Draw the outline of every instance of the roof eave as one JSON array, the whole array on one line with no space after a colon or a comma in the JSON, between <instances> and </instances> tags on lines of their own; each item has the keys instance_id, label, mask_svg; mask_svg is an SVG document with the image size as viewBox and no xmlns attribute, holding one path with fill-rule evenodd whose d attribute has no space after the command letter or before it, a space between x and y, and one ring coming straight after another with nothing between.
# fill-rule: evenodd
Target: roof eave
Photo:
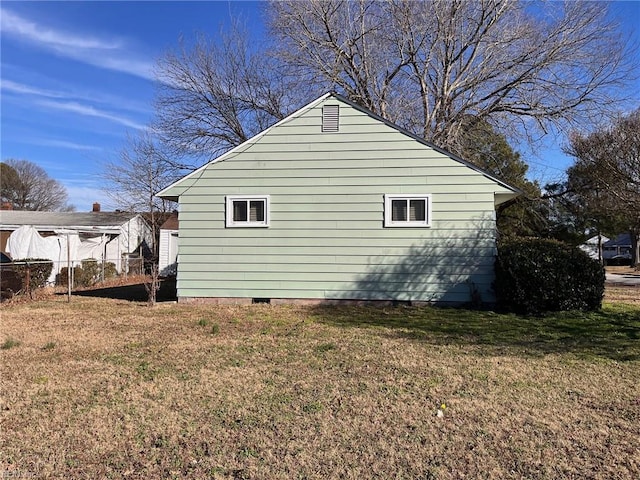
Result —
<instances>
[{"instance_id":1,"label":"roof eave","mask_svg":"<svg viewBox=\"0 0 640 480\"><path fill-rule=\"evenodd\" d=\"M337 93L332 93L333 96L354 108L391 127L430 148L457 161L474 170L493 181L513 192L518 196L524 194L521 190L495 177L488 172L474 164L444 149L439 147L431 142L407 130L371 111L363 107L343 96Z\"/></svg>"},{"instance_id":2,"label":"roof eave","mask_svg":"<svg viewBox=\"0 0 640 480\"><path fill-rule=\"evenodd\" d=\"M40 232L58 232L69 231L79 233L83 233L118 234L122 233L122 225L96 227L90 226L83 226L51 225L39 225L17 224L0 224L0 230L7 231L14 231L25 226L30 226Z\"/></svg>"},{"instance_id":3,"label":"roof eave","mask_svg":"<svg viewBox=\"0 0 640 480\"><path fill-rule=\"evenodd\" d=\"M257 134L251 138L218 157L208 162L201 167L175 182L159 192L154 196L173 201L178 202L180 195L185 192L176 193L171 191L180 186L181 183L193 177L201 171L213 164L223 161L246 146L254 143L273 129L306 111L314 107L319 103L330 97L332 97L379 121L426 146L460 163L477 172L518 196L524 194L521 190L495 177L488 172L474 164L465 160L458 156L439 147L434 144L403 128L352 101L338 93L330 91L324 94L313 101L297 110L285 118Z\"/></svg>"},{"instance_id":4,"label":"roof eave","mask_svg":"<svg viewBox=\"0 0 640 480\"><path fill-rule=\"evenodd\" d=\"M287 122L310 109L330 96L338 96L332 92L327 92L313 101L303 106L283 119L279 121L240 144L216 158L206 163L202 166L178 180L172 184L166 187L155 195L157 197L177 202L179 197L183 192L177 194L170 191L175 190L182 183L195 176L199 173L213 164L221 162L248 146L253 144L268 133L273 129Z\"/></svg>"}]
</instances>

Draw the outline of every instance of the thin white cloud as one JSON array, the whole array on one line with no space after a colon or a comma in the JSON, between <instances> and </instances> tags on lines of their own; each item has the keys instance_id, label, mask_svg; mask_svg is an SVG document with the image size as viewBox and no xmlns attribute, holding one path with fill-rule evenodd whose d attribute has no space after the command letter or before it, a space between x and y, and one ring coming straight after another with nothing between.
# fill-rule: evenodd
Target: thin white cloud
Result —
<instances>
[{"instance_id":1,"label":"thin white cloud","mask_svg":"<svg viewBox=\"0 0 640 480\"><path fill-rule=\"evenodd\" d=\"M149 80L154 80L153 71L153 63L143 58L137 58L129 46L125 45L122 40L106 39L84 34L77 34L54 29L45 25L34 22L4 8L0 8L0 25L3 35L7 35L54 52L59 55L101 68L127 73Z\"/></svg>"},{"instance_id":2,"label":"thin white cloud","mask_svg":"<svg viewBox=\"0 0 640 480\"><path fill-rule=\"evenodd\" d=\"M117 96L105 94L101 92L86 92L54 90L42 88L6 79L0 79L0 89L9 93L39 97L58 99L77 100L102 103L100 104L116 105L123 110L150 115L152 110L149 105L127 99Z\"/></svg>"},{"instance_id":3,"label":"thin white cloud","mask_svg":"<svg viewBox=\"0 0 640 480\"><path fill-rule=\"evenodd\" d=\"M51 139L36 139L31 142L42 146L46 146L73 150L86 151L103 151L104 148L93 145L87 145L63 140Z\"/></svg>"},{"instance_id":4,"label":"thin white cloud","mask_svg":"<svg viewBox=\"0 0 640 480\"><path fill-rule=\"evenodd\" d=\"M43 100L38 102L42 106L54 109L75 113L81 115L105 119L137 130L145 130L146 126L131 120L122 116L116 115L112 113L101 110L89 105L84 105L77 102L66 102L50 100Z\"/></svg>"},{"instance_id":5,"label":"thin white cloud","mask_svg":"<svg viewBox=\"0 0 640 480\"><path fill-rule=\"evenodd\" d=\"M6 91L15 93L33 95L46 97L53 98L64 98L68 96L63 93L31 86L5 79L0 80L0 88Z\"/></svg>"},{"instance_id":6,"label":"thin white cloud","mask_svg":"<svg viewBox=\"0 0 640 480\"><path fill-rule=\"evenodd\" d=\"M51 48L63 50L68 48L75 49L87 49L110 50L121 48L122 42L88 37L84 35L78 36L71 33L58 31L36 23L13 13L6 9L0 9L1 17L1 27L4 32L13 34L35 43L45 44Z\"/></svg>"}]
</instances>

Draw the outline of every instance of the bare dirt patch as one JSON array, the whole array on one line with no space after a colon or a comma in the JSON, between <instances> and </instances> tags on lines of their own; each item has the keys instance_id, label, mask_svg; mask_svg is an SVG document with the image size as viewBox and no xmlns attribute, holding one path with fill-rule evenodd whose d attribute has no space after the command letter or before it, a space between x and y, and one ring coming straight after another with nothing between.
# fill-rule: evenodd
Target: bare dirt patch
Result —
<instances>
[{"instance_id":1,"label":"bare dirt patch","mask_svg":"<svg viewBox=\"0 0 640 480\"><path fill-rule=\"evenodd\" d=\"M149 308L137 302L75 296L71 303L57 298L1 307L2 402L0 406L2 453L0 468L3 474L50 478L253 478L265 479L319 478L640 478L637 441L640 436L640 309L631 305L609 305L599 314L570 314L533 318L458 310L419 308L312 307L255 305L238 307L167 304Z\"/></svg>"}]
</instances>

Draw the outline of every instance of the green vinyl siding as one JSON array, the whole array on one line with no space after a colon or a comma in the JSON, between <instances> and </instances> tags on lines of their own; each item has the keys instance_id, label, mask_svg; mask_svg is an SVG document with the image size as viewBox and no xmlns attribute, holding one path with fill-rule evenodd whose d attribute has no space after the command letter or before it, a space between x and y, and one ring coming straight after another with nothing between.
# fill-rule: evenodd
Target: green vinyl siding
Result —
<instances>
[{"instance_id":1,"label":"green vinyl siding","mask_svg":"<svg viewBox=\"0 0 640 480\"><path fill-rule=\"evenodd\" d=\"M475 287L486 301L492 300L491 289L495 248L494 194L512 191L464 164L429 147L339 99L328 97L295 115L168 188L163 195L180 197L180 235L178 263L178 298L225 297L313 299L350 299L463 302L471 300L470 293ZM384 198L385 194L431 194L432 227L384 228ZM270 227L259 229L225 228L225 197L233 195L270 195ZM321 132L323 104L340 104L340 132Z\"/></svg>"}]
</instances>

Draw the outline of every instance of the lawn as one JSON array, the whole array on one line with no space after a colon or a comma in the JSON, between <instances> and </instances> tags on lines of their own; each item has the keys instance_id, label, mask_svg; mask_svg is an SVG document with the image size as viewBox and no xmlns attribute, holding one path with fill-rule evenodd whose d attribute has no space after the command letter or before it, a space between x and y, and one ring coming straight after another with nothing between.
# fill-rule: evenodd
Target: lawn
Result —
<instances>
[{"instance_id":1,"label":"lawn","mask_svg":"<svg viewBox=\"0 0 640 480\"><path fill-rule=\"evenodd\" d=\"M640 469L640 305L609 303L597 314L570 313L534 318L450 309L392 307L212 306L165 304L150 308L140 303L76 296L69 305L62 297L1 306L1 476L15 478L224 478L235 479L346 478L450 479L469 478L548 478L637 479Z\"/></svg>"}]
</instances>

